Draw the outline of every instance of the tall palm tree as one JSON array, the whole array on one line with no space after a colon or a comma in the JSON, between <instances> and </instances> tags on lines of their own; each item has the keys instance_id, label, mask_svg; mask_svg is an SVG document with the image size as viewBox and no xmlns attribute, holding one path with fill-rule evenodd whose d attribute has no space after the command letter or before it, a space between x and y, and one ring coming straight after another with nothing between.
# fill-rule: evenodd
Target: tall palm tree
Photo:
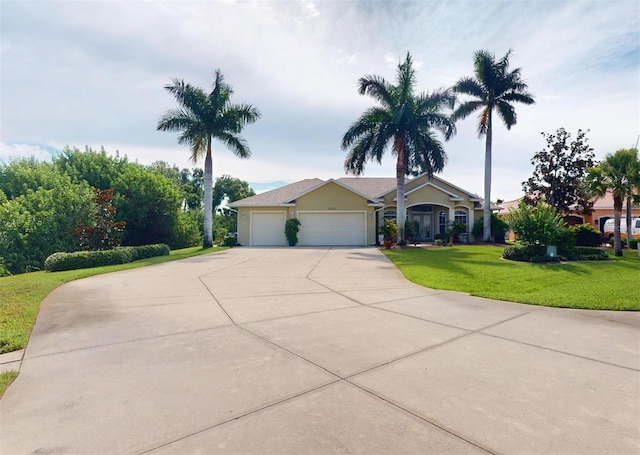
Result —
<instances>
[{"instance_id":1,"label":"tall palm tree","mask_svg":"<svg viewBox=\"0 0 640 455\"><path fill-rule=\"evenodd\" d=\"M396 158L397 202L397 219L400 245L405 243L404 225L405 221L405 176L426 173L430 175L443 170L447 158L441 142L437 138L431 128L441 131L447 141L455 132L455 126L452 120L442 112L443 107L454 108L455 96L448 90L444 90L414 95L415 73L413 69L411 56L408 52L405 61L398 66L395 86L379 76L371 75L360 78L358 84L358 90L361 95L369 94L380 104L366 110L350 127L344 135L342 141L343 150L349 149L344 165L346 172L356 175L363 174L366 161L376 161L380 163L389 143Z\"/></svg>"},{"instance_id":2,"label":"tall palm tree","mask_svg":"<svg viewBox=\"0 0 640 455\"><path fill-rule=\"evenodd\" d=\"M620 231L620 225L623 203L624 198L633 196L634 187L636 186L635 177L640 171L640 163L637 149L621 149L612 154L608 154L603 161L596 166L589 169L585 180L588 188L593 195L604 196L608 189L612 193L614 200L614 254L617 256L622 256L622 247Z\"/></svg>"},{"instance_id":3,"label":"tall palm tree","mask_svg":"<svg viewBox=\"0 0 640 455\"><path fill-rule=\"evenodd\" d=\"M215 71L211 92L207 94L203 89L191 85L179 79L172 79L172 84L165 86L166 90L175 97L180 107L166 112L160 119L156 128L161 131L181 131L178 144L188 144L191 148L191 160L195 163L203 154L205 158L204 167L204 233L203 246L207 248L213 246L212 223L212 166L212 140L217 139L233 151L236 156L245 159L251 157L251 152L246 141L240 134L245 125L253 123L261 117L258 109L248 104L231 104L230 99L234 89L225 82L220 69Z\"/></svg>"},{"instance_id":4,"label":"tall palm tree","mask_svg":"<svg viewBox=\"0 0 640 455\"><path fill-rule=\"evenodd\" d=\"M470 95L473 99L462 103L458 106L453 115L454 120L463 119L475 111L480 110L478 132L480 138L485 137L484 202L483 225L483 241L487 242L491 241L491 185L493 113L494 109L505 125L509 129L517 123L517 118L513 103L517 102L529 105L535 102L533 96L527 91L528 87L521 77L519 68L509 71L509 61L512 51L510 50L500 60L496 61L495 55L485 50L479 50L474 53L474 78L466 77L459 79L452 89L455 93Z\"/></svg>"}]
</instances>

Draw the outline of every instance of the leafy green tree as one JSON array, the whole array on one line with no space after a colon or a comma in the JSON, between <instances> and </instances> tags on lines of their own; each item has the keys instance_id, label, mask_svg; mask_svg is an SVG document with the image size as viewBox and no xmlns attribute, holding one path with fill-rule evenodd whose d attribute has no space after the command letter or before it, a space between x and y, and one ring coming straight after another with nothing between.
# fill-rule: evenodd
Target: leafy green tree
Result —
<instances>
[{"instance_id":1,"label":"leafy green tree","mask_svg":"<svg viewBox=\"0 0 640 455\"><path fill-rule=\"evenodd\" d=\"M60 155L54 158L54 166L59 170L67 175L75 182L80 182L84 181L93 187L102 190L106 190L112 188L114 180L123 173L126 168L136 164L128 162L127 157L111 157L102 147L100 151L96 151L88 147L83 151L75 147L65 147Z\"/></svg>"},{"instance_id":2,"label":"leafy green tree","mask_svg":"<svg viewBox=\"0 0 640 455\"><path fill-rule=\"evenodd\" d=\"M622 247L620 231L620 225L623 203L625 197L633 197L634 189L637 184L637 175L640 174L640 162L638 159L638 150L634 148L630 149L621 149L612 154L606 155L605 159L595 166L589 169L585 180L588 189L593 195L604 196L608 190L612 193L614 201L614 254L617 256L622 256Z\"/></svg>"},{"instance_id":3,"label":"leafy green tree","mask_svg":"<svg viewBox=\"0 0 640 455\"><path fill-rule=\"evenodd\" d=\"M181 201L180 193L169 179L138 165L130 165L116 179L113 183L115 193L114 204L117 208L117 221L126 221L127 224L122 244L131 245L139 245L161 243L170 243L173 230L176 224Z\"/></svg>"},{"instance_id":4,"label":"leafy green tree","mask_svg":"<svg viewBox=\"0 0 640 455\"><path fill-rule=\"evenodd\" d=\"M226 197L230 203L241 199L255 195L255 191L251 188L247 182L238 178L234 178L228 175L224 175L221 177L217 178L213 189L213 207L218 208Z\"/></svg>"},{"instance_id":5,"label":"leafy green tree","mask_svg":"<svg viewBox=\"0 0 640 455\"><path fill-rule=\"evenodd\" d=\"M46 162L38 161L33 158L13 160L4 165L0 164L0 190L3 191L7 199L12 199L25 194L29 191L35 191L41 188L51 189L60 187L60 182L61 174L55 170L51 164ZM69 182L69 178L64 181Z\"/></svg>"},{"instance_id":6,"label":"leafy green tree","mask_svg":"<svg viewBox=\"0 0 640 455\"><path fill-rule=\"evenodd\" d=\"M75 183L66 175L62 173L50 163L37 161L33 159L22 159L0 164L0 210L0 254L3 258L7 268L13 273L20 273L41 268L47 256L57 251L73 251L76 246L76 240L73 230L78 224L88 222L93 206L91 189L85 182Z\"/></svg>"},{"instance_id":7,"label":"leafy green tree","mask_svg":"<svg viewBox=\"0 0 640 455\"><path fill-rule=\"evenodd\" d=\"M352 124L344 135L342 141L343 150L349 149L344 165L346 171L355 175L363 174L366 162L373 161L380 163L389 143L396 158L397 207L400 244L404 244L405 228L405 176L426 173L430 175L443 170L447 158L441 142L437 138L432 129L440 131L447 140L455 133L455 126L449 117L442 112L444 108L453 108L456 98L447 90L414 95L416 79L411 57L408 52L405 61L398 65L395 85L378 76L370 75L361 78L358 83L358 90L361 95L368 94L380 104L368 109Z\"/></svg>"},{"instance_id":8,"label":"leafy green tree","mask_svg":"<svg viewBox=\"0 0 640 455\"><path fill-rule=\"evenodd\" d=\"M211 92L207 94L203 89L191 85L179 79L173 79L171 85L164 86L166 90L175 97L180 107L166 112L158 122L157 129L161 131L177 131L181 132L177 142L191 146L191 159L195 163L204 153L205 157L204 170L204 234L203 247L210 247L213 243L212 228L213 224L212 157L212 141L217 138L241 158L249 158L251 153L247 143L240 134L245 125L253 123L261 116L257 108L247 104L231 104L232 87L226 83L220 70L216 70Z\"/></svg>"},{"instance_id":9,"label":"leafy green tree","mask_svg":"<svg viewBox=\"0 0 640 455\"><path fill-rule=\"evenodd\" d=\"M181 169L174 165L172 166L163 161L156 161L147 167L151 170L164 176L173 181L179 191L182 195L183 205L183 209L201 209L203 196L203 173L201 169L194 168L192 172L187 168Z\"/></svg>"},{"instance_id":10,"label":"leafy green tree","mask_svg":"<svg viewBox=\"0 0 640 455\"><path fill-rule=\"evenodd\" d=\"M491 241L491 225L490 221L491 207L491 186L493 114L494 109L505 125L509 129L517 123L517 118L513 103L534 104L534 97L527 91L528 87L521 77L520 68L509 70L509 61L512 51L508 51L501 59L496 61L495 55L485 50L479 50L474 55L474 78L466 77L459 79L453 88L454 93L469 95L473 99L461 103L456 109L453 115L454 120L463 119L480 109L478 132L480 138L485 137L484 202L483 224L484 228L483 241L487 242Z\"/></svg>"},{"instance_id":11,"label":"leafy green tree","mask_svg":"<svg viewBox=\"0 0 640 455\"><path fill-rule=\"evenodd\" d=\"M533 176L523 183L523 190L527 196L525 200L535 203L541 200L556 208L558 212L566 214L575 206L580 207L582 212L587 214L591 211L592 203L585 191L582 182L587 173L587 169L594 166L594 156L593 149L588 145L585 131L578 130L575 140L569 142L572 136L563 128L559 128L555 134L542 133L547 143L546 148L535 154L530 163L534 166Z\"/></svg>"}]
</instances>

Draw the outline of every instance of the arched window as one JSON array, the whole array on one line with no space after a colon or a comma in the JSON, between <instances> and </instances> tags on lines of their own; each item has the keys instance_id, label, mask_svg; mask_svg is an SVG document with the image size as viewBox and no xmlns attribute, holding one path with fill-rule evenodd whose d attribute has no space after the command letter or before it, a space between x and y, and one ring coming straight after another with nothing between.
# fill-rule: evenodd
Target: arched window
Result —
<instances>
[{"instance_id":1,"label":"arched window","mask_svg":"<svg viewBox=\"0 0 640 455\"><path fill-rule=\"evenodd\" d=\"M438 223L439 227L438 230L439 234L445 234L446 230L446 215L444 211L440 211L438 217Z\"/></svg>"},{"instance_id":2,"label":"arched window","mask_svg":"<svg viewBox=\"0 0 640 455\"><path fill-rule=\"evenodd\" d=\"M461 222L465 227L466 229L467 225L467 214L466 210L455 210L454 216L454 220L457 222Z\"/></svg>"}]
</instances>

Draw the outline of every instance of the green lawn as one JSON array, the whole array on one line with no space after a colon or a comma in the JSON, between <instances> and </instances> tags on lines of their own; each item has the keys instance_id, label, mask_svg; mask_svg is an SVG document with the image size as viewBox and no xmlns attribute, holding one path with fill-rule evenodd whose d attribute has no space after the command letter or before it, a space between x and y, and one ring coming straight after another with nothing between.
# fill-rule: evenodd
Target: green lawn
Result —
<instances>
[{"instance_id":1,"label":"green lawn","mask_svg":"<svg viewBox=\"0 0 640 455\"><path fill-rule=\"evenodd\" d=\"M35 272L0 278L0 354L25 348L42 299L57 287L70 281L100 274L129 269L201 255L227 249L226 247L218 247L206 249L199 247L194 247L172 251L169 256L154 257L125 264L99 267L95 268L58 272Z\"/></svg>"},{"instance_id":2,"label":"green lawn","mask_svg":"<svg viewBox=\"0 0 640 455\"><path fill-rule=\"evenodd\" d=\"M465 292L477 296L523 303L559 307L618 310L640 310L640 262L637 251L625 250L623 258L612 257L610 261L592 262L575 262L563 264L536 264L508 261L501 258L502 247L495 246L465 245L463 246L382 250L408 279L418 284L432 288Z\"/></svg>"}]
</instances>

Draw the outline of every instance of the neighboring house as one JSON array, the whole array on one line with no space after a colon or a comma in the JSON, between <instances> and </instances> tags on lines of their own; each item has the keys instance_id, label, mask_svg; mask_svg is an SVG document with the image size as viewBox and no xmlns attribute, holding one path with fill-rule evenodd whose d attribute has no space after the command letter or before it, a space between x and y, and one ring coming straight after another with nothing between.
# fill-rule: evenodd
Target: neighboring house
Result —
<instances>
[{"instance_id":1,"label":"neighboring house","mask_svg":"<svg viewBox=\"0 0 640 455\"><path fill-rule=\"evenodd\" d=\"M285 246L284 226L286 219L296 217L300 220L299 246L324 245L364 246L377 244L379 230L384 218L396 219L396 178L371 178L355 177L326 180L307 179L231 203L230 207L238 211L238 242L250 246ZM460 221L466 224L469 235L475 220L482 216L482 199L440 178L423 175L406 181L405 194L407 219L416 223L418 228L415 237L415 241L432 241L438 235L443 235L451 222Z\"/></svg>"},{"instance_id":2,"label":"neighboring house","mask_svg":"<svg viewBox=\"0 0 640 455\"><path fill-rule=\"evenodd\" d=\"M579 211L570 211L564 218L567 224L571 225L589 223L595 228L602 232L604 224L607 220L614 218L614 203L612 194L609 190L604 196L592 198L593 206L592 212L587 216ZM501 216L505 215L513 208L517 208L518 204L522 198L505 202L499 204L499 209L498 214ZM632 217L640 217L640 205L632 205ZM626 199L623 204L622 217L626 217Z\"/></svg>"}]
</instances>

